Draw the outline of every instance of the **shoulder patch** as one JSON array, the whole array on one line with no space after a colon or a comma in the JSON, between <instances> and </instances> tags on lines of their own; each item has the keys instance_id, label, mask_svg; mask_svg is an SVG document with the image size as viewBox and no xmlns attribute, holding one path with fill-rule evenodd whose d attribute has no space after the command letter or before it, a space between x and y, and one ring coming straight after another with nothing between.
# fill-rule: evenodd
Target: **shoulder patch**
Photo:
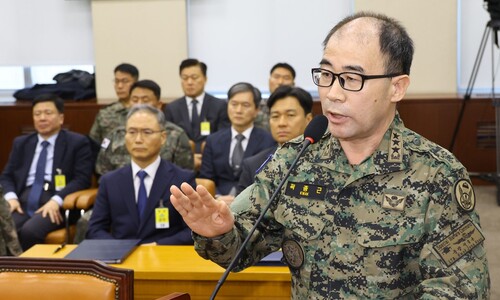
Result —
<instances>
[{"instance_id":1,"label":"shoulder patch","mask_svg":"<svg viewBox=\"0 0 500 300\"><path fill-rule=\"evenodd\" d=\"M458 228L454 230L445 238L434 246L434 249L448 267L452 265L475 247L484 241L485 239L483 235L472 221L468 220Z\"/></svg>"},{"instance_id":2,"label":"shoulder patch","mask_svg":"<svg viewBox=\"0 0 500 300\"><path fill-rule=\"evenodd\" d=\"M459 206L462 210L466 212L470 212L474 210L476 202L475 194L472 185L468 180L464 179L460 179L455 183L454 188L454 196Z\"/></svg>"}]
</instances>

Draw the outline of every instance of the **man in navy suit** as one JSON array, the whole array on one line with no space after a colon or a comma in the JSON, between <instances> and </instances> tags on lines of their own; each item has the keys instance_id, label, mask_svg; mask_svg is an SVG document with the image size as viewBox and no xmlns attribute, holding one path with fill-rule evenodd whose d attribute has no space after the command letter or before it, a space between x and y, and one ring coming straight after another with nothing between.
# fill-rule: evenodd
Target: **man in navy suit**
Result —
<instances>
[{"instance_id":1,"label":"man in navy suit","mask_svg":"<svg viewBox=\"0 0 500 300\"><path fill-rule=\"evenodd\" d=\"M201 145L208 135L221 129L229 127L230 123L227 114L227 102L217 98L209 94L204 91L207 78L207 68L206 64L195 59L187 59L181 62L179 70L184 97L175 100L164 107L164 112L167 120L179 126L185 130L189 138L196 144L195 167L197 170L201 162Z\"/></svg>"},{"instance_id":2,"label":"man in navy suit","mask_svg":"<svg viewBox=\"0 0 500 300\"><path fill-rule=\"evenodd\" d=\"M232 202L241 171L241 165L243 158L250 157L271 146L276 144L269 132L263 129L254 126L254 121L259 111L258 107L261 100L260 92L249 83L242 82L234 85L228 90L228 115L231 122L231 127L219 131L208 136L204 150L202 164L199 177L211 179L215 181L218 193L220 198L228 203Z\"/></svg>"},{"instance_id":3,"label":"man in navy suit","mask_svg":"<svg viewBox=\"0 0 500 300\"><path fill-rule=\"evenodd\" d=\"M23 250L26 250L35 244L44 242L45 236L50 232L64 226L61 206L66 195L90 187L93 165L90 142L85 136L61 129L64 118L64 101L55 95L47 94L37 97L33 102L33 117L36 133L21 136L16 138L8 161L0 178L0 182L4 189L4 198L8 201ZM39 164L42 160L44 164Z\"/></svg>"},{"instance_id":4,"label":"man in navy suit","mask_svg":"<svg viewBox=\"0 0 500 300\"><path fill-rule=\"evenodd\" d=\"M306 127L312 119L312 112L313 100L311 95L306 91L298 87L288 86L284 85L277 88L271 95L267 101L267 106L270 113L270 121L269 121L271 133L274 139L280 146L292 139L303 134ZM242 169L237 188L237 195L254 182L254 177L263 164L270 158L275 151L277 147L270 147L251 157L245 159L242 164Z\"/></svg>"},{"instance_id":5,"label":"man in navy suit","mask_svg":"<svg viewBox=\"0 0 500 300\"><path fill-rule=\"evenodd\" d=\"M162 111L148 104L139 104L132 107L127 117L125 140L126 147L131 157L131 164L105 174L101 178L97 196L86 237L90 239L141 239L140 244L192 244L191 231L171 204L169 186L174 185L178 186L183 182L187 182L195 188L195 177L192 171L182 169L167 161L161 159L159 154L162 146L166 141L165 118Z\"/></svg>"}]
</instances>

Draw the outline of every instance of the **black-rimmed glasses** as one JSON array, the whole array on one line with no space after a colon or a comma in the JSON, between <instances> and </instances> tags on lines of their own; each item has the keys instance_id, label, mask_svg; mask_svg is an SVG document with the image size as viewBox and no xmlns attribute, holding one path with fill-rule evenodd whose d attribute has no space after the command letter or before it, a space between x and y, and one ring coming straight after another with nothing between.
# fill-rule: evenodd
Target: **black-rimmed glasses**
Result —
<instances>
[{"instance_id":1,"label":"black-rimmed glasses","mask_svg":"<svg viewBox=\"0 0 500 300\"><path fill-rule=\"evenodd\" d=\"M325 69L319 68L312 68L312 77L314 84L320 87L328 87L332 86L334 82L336 77L338 77L340 86L344 89L348 91L359 91L363 88L365 80L384 78L389 78L399 76L404 74L402 73L397 73L382 75L365 75L357 73L351 72L347 72L335 73Z\"/></svg>"}]
</instances>

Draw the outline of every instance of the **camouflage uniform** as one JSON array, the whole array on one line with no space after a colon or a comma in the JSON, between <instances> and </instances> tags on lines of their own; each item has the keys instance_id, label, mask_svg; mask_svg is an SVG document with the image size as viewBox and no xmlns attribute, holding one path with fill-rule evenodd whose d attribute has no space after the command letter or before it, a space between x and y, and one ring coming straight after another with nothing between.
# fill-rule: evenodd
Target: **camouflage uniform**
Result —
<instances>
[{"instance_id":1,"label":"camouflage uniform","mask_svg":"<svg viewBox=\"0 0 500 300\"><path fill-rule=\"evenodd\" d=\"M17 256L21 254L22 250L18 237L14 222L11 215L9 205L3 196L3 190L0 186L0 251L0 256L4 256L9 255Z\"/></svg>"},{"instance_id":2,"label":"camouflage uniform","mask_svg":"<svg viewBox=\"0 0 500 300\"><path fill-rule=\"evenodd\" d=\"M270 132L269 117L270 119L269 110L269 109L267 105L267 99L262 99L259 105L259 111L254 121L254 125L257 127L264 129Z\"/></svg>"},{"instance_id":3,"label":"camouflage uniform","mask_svg":"<svg viewBox=\"0 0 500 300\"><path fill-rule=\"evenodd\" d=\"M479 225L479 217L474 210L475 198L466 170L448 151L404 127L403 123L397 115L376 151L359 165L350 165L338 141L328 133L316 144L312 144L283 188L277 202L268 212L248 245L234 271L238 271L257 262L264 256L281 248L292 275L292 296L296 299L488 299L490 284L482 231ZM283 146L257 176L255 183L240 194L232 205L236 222L232 231L216 238L208 239L195 234L196 249L200 255L226 267L297 154L302 138L298 138Z\"/></svg>"},{"instance_id":4,"label":"camouflage uniform","mask_svg":"<svg viewBox=\"0 0 500 300\"><path fill-rule=\"evenodd\" d=\"M182 128L172 123L167 121L165 128L167 134L167 138L165 143L161 149L160 156L164 159L169 161L183 168L190 169L194 169L194 162L193 155L187 134ZM126 131L124 126L119 126L107 136L109 143L106 148L102 147L99 152L96 164L96 172L101 175L103 175L110 171L117 169L130 163L131 158L126 148L125 141L125 135Z\"/></svg>"},{"instance_id":5,"label":"camouflage uniform","mask_svg":"<svg viewBox=\"0 0 500 300\"><path fill-rule=\"evenodd\" d=\"M90 131L89 135L96 143L101 144L104 138L108 136L109 133L119 126L125 125L128 109L119 101L111 104L103 108L98 112L96 116L93 124Z\"/></svg>"}]
</instances>

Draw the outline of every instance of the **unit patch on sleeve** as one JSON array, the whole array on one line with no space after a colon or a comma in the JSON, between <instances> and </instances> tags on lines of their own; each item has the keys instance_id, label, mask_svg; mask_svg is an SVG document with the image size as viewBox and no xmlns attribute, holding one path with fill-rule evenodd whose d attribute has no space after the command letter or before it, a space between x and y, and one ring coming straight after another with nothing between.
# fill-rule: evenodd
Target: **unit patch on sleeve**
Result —
<instances>
[{"instance_id":1,"label":"unit patch on sleeve","mask_svg":"<svg viewBox=\"0 0 500 300\"><path fill-rule=\"evenodd\" d=\"M288 182L285 194L288 196L318 200L324 200L326 193L326 187L324 186L317 185L306 183L302 183Z\"/></svg>"},{"instance_id":2,"label":"unit patch on sleeve","mask_svg":"<svg viewBox=\"0 0 500 300\"><path fill-rule=\"evenodd\" d=\"M473 224L470 219L458 228L454 230L446 237L444 239L434 246L434 249L445 263L448 267L452 265L475 247L484 241L484 237L477 227Z\"/></svg>"},{"instance_id":3,"label":"unit patch on sleeve","mask_svg":"<svg viewBox=\"0 0 500 300\"><path fill-rule=\"evenodd\" d=\"M470 182L464 179L460 179L455 183L454 188L454 192L453 194L459 206L462 210L466 212L470 212L474 209L476 202L475 194L472 186Z\"/></svg>"}]
</instances>

